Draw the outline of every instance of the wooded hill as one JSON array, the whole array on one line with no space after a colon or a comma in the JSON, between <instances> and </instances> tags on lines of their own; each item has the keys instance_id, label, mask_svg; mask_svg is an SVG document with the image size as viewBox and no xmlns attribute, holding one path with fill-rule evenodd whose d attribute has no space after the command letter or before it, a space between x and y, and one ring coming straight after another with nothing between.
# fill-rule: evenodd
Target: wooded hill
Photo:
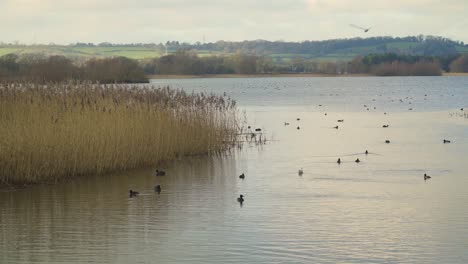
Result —
<instances>
[{"instance_id":1,"label":"wooded hill","mask_svg":"<svg viewBox=\"0 0 468 264\"><path fill-rule=\"evenodd\" d=\"M113 57L120 56L137 59L160 57L167 53L172 53L182 49L195 51L199 56L224 55L239 53L270 57L275 61L286 61L296 58L311 59L331 61L348 61L358 56L364 56L369 54L392 53L420 56L443 56L461 53L468 53L468 45L460 41L456 41L441 37L419 35L421 36L397 37L380 37L340 39L317 41L289 42L283 41L272 41L260 40L233 42L229 41L219 41L211 43L183 43L176 41L169 41L165 43L149 44L137 43L133 44L91 43L76 43L68 45L27 45L0 43L0 56L9 53L21 54L28 53L42 53L48 55L62 55L75 58L86 57Z\"/></svg>"}]
</instances>

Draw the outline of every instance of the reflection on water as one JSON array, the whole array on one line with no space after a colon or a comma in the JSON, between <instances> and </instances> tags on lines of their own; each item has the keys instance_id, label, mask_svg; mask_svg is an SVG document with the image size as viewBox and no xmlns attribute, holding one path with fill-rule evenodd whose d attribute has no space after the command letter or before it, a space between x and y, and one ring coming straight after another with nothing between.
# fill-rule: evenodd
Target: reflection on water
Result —
<instances>
[{"instance_id":1,"label":"reflection on water","mask_svg":"<svg viewBox=\"0 0 468 264\"><path fill-rule=\"evenodd\" d=\"M284 104L265 106L243 104L253 127L261 127L272 141L261 147L250 145L221 157L197 157L175 161L166 165L167 177L154 177L153 168L98 177L86 177L67 183L0 192L0 263L101 263L105 262L120 263L342 263L396 263L400 262L433 263L468 263L468 233L467 178L468 120L452 113L460 111L447 105L442 110L425 107L425 111L390 111L384 116L377 101L375 111L337 111L341 105L323 105L323 109L311 110L308 105L288 106ZM350 108L361 107L369 98L365 95ZM433 95L426 88L422 87L416 97ZM141 194L134 198L128 198L128 189L138 190ZM236 200L240 193L246 196L242 208ZM158 183L163 187L159 196L152 188ZM341 97L342 104L351 104L347 97ZM432 179L424 182L423 173L431 175ZM444 138L452 140L452 144L442 144ZM302 167L305 173L300 177L297 170ZM246 176L243 181L237 176L244 172ZM358 164L354 162L357 157L362 161ZM389 128L382 128L382 124L389 124ZM342 164L335 163L340 157ZM461 92L457 97L465 98Z\"/></svg>"}]
</instances>

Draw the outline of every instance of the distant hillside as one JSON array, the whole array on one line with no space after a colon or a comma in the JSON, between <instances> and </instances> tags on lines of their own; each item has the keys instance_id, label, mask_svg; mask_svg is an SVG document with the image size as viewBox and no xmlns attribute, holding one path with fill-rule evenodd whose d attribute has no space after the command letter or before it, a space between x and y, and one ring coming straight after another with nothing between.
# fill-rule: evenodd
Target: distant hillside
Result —
<instances>
[{"instance_id":1,"label":"distant hillside","mask_svg":"<svg viewBox=\"0 0 468 264\"><path fill-rule=\"evenodd\" d=\"M221 41L213 43L180 43L176 41L171 41L164 44L120 44L102 43L98 44L88 43L79 43L68 45L26 45L0 44L0 56L9 53L23 54L28 53L43 53L47 55L63 55L73 58L106 57L121 56L136 59L159 57L167 52L172 53L181 49L188 49L196 51L199 56L232 54L239 52L270 57L276 61L288 61L295 58L335 61L343 61L350 60L357 56L392 52L392 53L423 56L442 56L460 53L468 53L468 47L465 43L441 37L425 36L403 37L405 38L381 37L361 38L295 42L273 41L258 40L237 42Z\"/></svg>"}]
</instances>

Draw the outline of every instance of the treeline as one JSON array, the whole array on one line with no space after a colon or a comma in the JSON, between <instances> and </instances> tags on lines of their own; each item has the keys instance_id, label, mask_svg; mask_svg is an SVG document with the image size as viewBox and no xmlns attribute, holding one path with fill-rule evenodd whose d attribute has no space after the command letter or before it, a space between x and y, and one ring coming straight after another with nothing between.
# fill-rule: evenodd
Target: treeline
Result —
<instances>
[{"instance_id":1,"label":"treeline","mask_svg":"<svg viewBox=\"0 0 468 264\"><path fill-rule=\"evenodd\" d=\"M287 42L281 41L267 41L263 40L234 42L220 41L213 43L189 45L189 46L175 42L169 43L169 47L189 48L199 50L205 50L223 52L233 52L240 50L243 52L250 52L258 54L282 54L287 53L306 54L312 56L322 56L328 54L343 54L356 53L361 54L359 50L364 47L373 48L377 52L381 53L392 52L402 52L404 47L399 47L398 44L403 42L411 45L404 51L414 55L435 56L453 54L458 53L457 47L464 47L465 43L435 36L425 36L424 35L399 38L385 37L355 38L347 39L336 39L320 41ZM365 49L363 55L367 52Z\"/></svg>"},{"instance_id":2,"label":"treeline","mask_svg":"<svg viewBox=\"0 0 468 264\"><path fill-rule=\"evenodd\" d=\"M350 62L350 66L348 69L350 73L366 73L379 76L438 76L442 74L442 70L440 61L437 57L416 56L401 54L387 53L385 54L370 54L366 56L356 58Z\"/></svg>"},{"instance_id":3,"label":"treeline","mask_svg":"<svg viewBox=\"0 0 468 264\"><path fill-rule=\"evenodd\" d=\"M370 73L377 76L438 76L443 75L439 65L435 62L423 61L414 63L410 63L402 62L394 61L396 62L380 64L371 67Z\"/></svg>"},{"instance_id":4,"label":"treeline","mask_svg":"<svg viewBox=\"0 0 468 264\"><path fill-rule=\"evenodd\" d=\"M195 52L188 50L180 50L172 54L157 58L149 59L141 61L143 68L146 74L187 74L191 75L208 74L251 74L272 72L274 67L273 62L270 58L248 54L237 53L237 54L225 56L209 56L199 57Z\"/></svg>"},{"instance_id":5,"label":"treeline","mask_svg":"<svg viewBox=\"0 0 468 264\"><path fill-rule=\"evenodd\" d=\"M402 54L387 53L385 54L370 54L366 56L356 58L350 62L349 70L351 73L356 72L364 72L380 76L390 76L394 75L398 76L407 75L417 76L432 75L441 75L443 71L448 72L468 72L468 55L463 54L440 56L418 56Z\"/></svg>"},{"instance_id":6,"label":"treeline","mask_svg":"<svg viewBox=\"0 0 468 264\"><path fill-rule=\"evenodd\" d=\"M464 54L460 54L440 56L423 56L402 54L390 53L382 54L371 54L364 56L359 56L348 62L340 62L322 61L306 60L301 58L297 58L290 61L288 66L283 66L282 69L288 69L292 73L310 73L333 74L367 74L381 76L436 76L440 75L444 72L468 72L468 55Z\"/></svg>"},{"instance_id":7,"label":"treeline","mask_svg":"<svg viewBox=\"0 0 468 264\"><path fill-rule=\"evenodd\" d=\"M64 56L47 56L39 54L26 54L21 56L14 54L8 54L0 57L0 80L12 81L16 80L40 82L58 82L72 79L75 80L86 80L104 83L127 83L148 82L145 74L141 66L138 61L123 57L108 58L100 59L91 59L84 62L80 61L74 61Z\"/></svg>"},{"instance_id":8,"label":"treeline","mask_svg":"<svg viewBox=\"0 0 468 264\"><path fill-rule=\"evenodd\" d=\"M149 47L158 49L162 52L166 50L174 51L182 49L186 49L198 51L224 53L235 53L239 51L243 53L250 54L268 55L275 54L303 54L312 57L323 56L329 54L354 54L367 55L370 50L380 53L396 53L405 52L412 55L433 56L438 56L456 54L459 52L457 48L468 46L463 41L456 41L443 37L418 35L420 36L396 37L377 37L363 38L335 39L319 41L308 41L296 42L257 40L247 41L220 41L208 43L187 43L176 41L167 41L166 43L152 44L135 43L133 44L114 44L105 42L97 44L87 43L76 43L75 46L123 47ZM400 47L401 43L406 43ZM364 47L368 49L361 49Z\"/></svg>"},{"instance_id":9,"label":"treeline","mask_svg":"<svg viewBox=\"0 0 468 264\"><path fill-rule=\"evenodd\" d=\"M336 62L307 60L300 58L293 59L289 62L278 62L267 56L260 56L252 54L247 54L239 52L232 55L218 56L198 56L194 51L188 50L179 50L175 53L157 58L142 60L141 63L146 74L153 75L192 75L215 74L257 74L292 73L311 73L332 74L343 73L346 66L346 62L337 63Z\"/></svg>"},{"instance_id":10,"label":"treeline","mask_svg":"<svg viewBox=\"0 0 468 264\"><path fill-rule=\"evenodd\" d=\"M195 52L188 50L180 50L172 54L158 58L143 60L141 63L146 74L160 74L169 75L173 74L188 75L213 74L254 74L277 73L306 73L329 74L341 74L354 73L369 74L381 76L398 75L412 75L416 76L435 75L440 75L444 72L455 71L467 71L468 55L428 56L419 56L393 53L375 54L371 54L357 57L350 62L344 61L339 62L310 60L302 58L296 58L292 59L287 62L277 62L268 57L249 54L239 53L227 56L209 56L199 57Z\"/></svg>"},{"instance_id":11,"label":"treeline","mask_svg":"<svg viewBox=\"0 0 468 264\"><path fill-rule=\"evenodd\" d=\"M84 61L73 61L63 56L48 56L34 54L20 55L9 54L0 57L0 80L25 80L39 82L56 82L73 79L78 80L86 80L104 83L125 83L148 82L147 75L194 75L217 74L264 74L287 73L343 74L367 74L381 76L415 76L440 75L444 72L468 72L468 55L432 56L417 56L391 53L373 54L357 57L351 61L322 61L300 58L296 58L286 61L278 62L267 56L260 56L252 54L237 53L232 55L220 56L199 56L192 50L180 50L174 53L157 58L138 61L123 57L99 59L91 59Z\"/></svg>"}]
</instances>

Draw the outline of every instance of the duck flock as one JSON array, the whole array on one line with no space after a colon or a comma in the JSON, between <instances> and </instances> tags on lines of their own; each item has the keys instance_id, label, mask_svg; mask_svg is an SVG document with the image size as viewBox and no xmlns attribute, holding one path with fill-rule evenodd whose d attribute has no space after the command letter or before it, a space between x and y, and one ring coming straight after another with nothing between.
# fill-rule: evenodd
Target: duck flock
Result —
<instances>
[{"instance_id":1,"label":"duck flock","mask_svg":"<svg viewBox=\"0 0 468 264\"><path fill-rule=\"evenodd\" d=\"M137 191L135 191L131 189L129 191L129 196L130 198L137 197L140 193ZM156 169L155 174L155 176L166 176L166 172L162 170ZM155 185L154 188L153 187L155 193L160 194L162 190L161 185Z\"/></svg>"},{"instance_id":2,"label":"duck flock","mask_svg":"<svg viewBox=\"0 0 468 264\"><path fill-rule=\"evenodd\" d=\"M303 168L300 168L298 171L298 175L301 176L305 173L304 172ZM432 178L429 176L425 173L424 172L423 178L425 181ZM442 142L445 144L451 143L451 141L444 138ZM338 163L336 164L341 164L342 162L341 158L338 158L336 162ZM382 128L389 128L389 126L388 124L384 124L383 126L382 124ZM340 119L336 121L339 123L343 123L344 121L344 119ZM353 162L359 163L361 162L359 158L358 158ZM370 154L368 150L365 150L364 154L366 155ZM284 122L285 127L291 124L288 122ZM389 144L390 142L390 140L385 140L385 143ZM339 128L339 126L335 126L332 128L337 129ZM300 117L295 120L300 121ZM298 125L297 129L301 128ZM463 108L461 108L461 111L463 111ZM366 107L367 107L367 105L363 105ZM327 115L327 113L324 114ZM383 113L386 114L388 113Z\"/></svg>"},{"instance_id":3,"label":"duck flock","mask_svg":"<svg viewBox=\"0 0 468 264\"><path fill-rule=\"evenodd\" d=\"M130 189L129 192L129 197L132 198L139 196L140 192ZM155 176L166 176L166 172L162 170L156 169L155 174ZM158 185L154 186L154 192L158 194L160 194L162 190L162 189L161 185ZM244 197L241 193L237 199L238 202L242 205L244 201ZM239 175L239 179L245 180L245 174L243 173ZM300 174L302 175L301 171Z\"/></svg>"},{"instance_id":4,"label":"duck flock","mask_svg":"<svg viewBox=\"0 0 468 264\"><path fill-rule=\"evenodd\" d=\"M427 175L427 173L424 173L423 177L424 181L431 179L431 176ZM244 201L244 196L241 194L239 198L236 200L242 204ZM304 172L303 168L298 169L298 175L301 176L305 173ZM441 143L446 144L451 143L451 140L445 139L443 139ZM343 159L339 158L336 160L337 164L341 164ZM381 126L383 127L381 128L389 128L390 126L389 124L385 124ZM345 119L338 119L337 122L339 123L343 123ZM262 132L261 128L257 128L256 127L255 132ZM239 177L239 178L244 179L245 177L244 173L242 173ZM291 122L284 122L284 126L289 126ZM361 162L359 158L353 161L356 163L360 163ZM389 141L388 139L384 141L386 144L390 144L390 139ZM367 155L370 153L368 150L365 150L364 154ZM331 127L334 129L339 129L338 125ZM369 107L366 105L363 106L369 111ZM302 119L298 117L295 121L299 121ZM460 111L464 112L464 108L461 108ZM414 109L410 108L407 110L411 111ZM249 125L248 128L250 132L251 127ZM251 132L254 135L252 137L256 136L255 133ZM300 128L300 126L297 126L298 131ZM387 112L384 112L384 115L387 115ZM319 105L320 108L323 105ZM327 113L323 113L326 115L327 117ZM376 107L373 108L376 109ZM408 98L411 99L413 98Z\"/></svg>"},{"instance_id":5,"label":"duck flock","mask_svg":"<svg viewBox=\"0 0 468 264\"><path fill-rule=\"evenodd\" d=\"M262 133L262 128L255 128L254 131L256 132L250 132L246 134L251 134L252 138L256 137L258 135L255 133ZM129 198L137 197L140 192L129 189ZM156 169L155 172L155 176L166 176L166 172L162 170ZM237 202L242 206L242 205L245 200L244 195L240 194L237 198ZM155 193L160 194L162 190L161 185L157 185L153 187ZM423 176L424 181L431 179L431 176L427 175L425 172ZM238 176L239 179L244 180L246 176L244 172ZM298 171L298 175L301 176L305 173L302 167ZM443 139L442 142L443 144L447 144L451 143L451 140ZM343 162L341 158L338 158L336 162L337 164L341 164ZM381 128L390 128L389 124L384 124ZM336 121L339 123L343 123L345 119L340 119ZM353 162L359 163L362 161L358 158ZM291 124L288 122L284 122L284 126L288 126ZM368 150L365 150L364 154L367 155L370 153ZM390 140L383 141L387 144L390 144ZM338 125L331 128L340 129ZM251 126L248 126L248 130L251 131ZM300 121L300 118L296 118L296 121ZM297 126L297 130L299 130L301 126ZM464 109L462 108L459 110L464 111ZM368 107L365 104L364 107ZM407 109L411 111L413 109ZM384 114L387 115L386 111ZM327 115L327 113L324 114Z\"/></svg>"}]
</instances>

